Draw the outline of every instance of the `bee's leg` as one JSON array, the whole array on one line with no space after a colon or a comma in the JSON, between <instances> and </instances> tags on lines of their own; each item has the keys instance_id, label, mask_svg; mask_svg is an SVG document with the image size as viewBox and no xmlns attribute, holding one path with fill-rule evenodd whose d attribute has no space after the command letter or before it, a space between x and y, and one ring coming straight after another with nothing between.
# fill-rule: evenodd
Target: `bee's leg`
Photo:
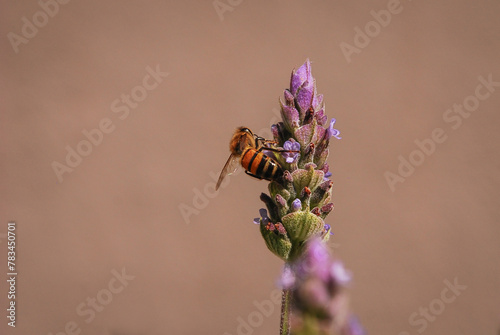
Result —
<instances>
[{"instance_id":1,"label":"bee's leg","mask_svg":"<svg viewBox=\"0 0 500 335\"><path fill-rule=\"evenodd\" d=\"M277 144L277 142L276 141L268 140L264 138L257 135L255 135L255 140L257 144L258 147L263 146L266 144Z\"/></svg>"},{"instance_id":2,"label":"bee's leg","mask_svg":"<svg viewBox=\"0 0 500 335\"><path fill-rule=\"evenodd\" d=\"M256 178L260 180L264 179L263 178L253 174L250 172L246 170L245 169L245 173L250 176Z\"/></svg>"},{"instance_id":3,"label":"bee's leg","mask_svg":"<svg viewBox=\"0 0 500 335\"><path fill-rule=\"evenodd\" d=\"M278 144L278 142L272 140L268 140L263 138L260 138L264 145L265 144Z\"/></svg>"},{"instance_id":4,"label":"bee's leg","mask_svg":"<svg viewBox=\"0 0 500 335\"><path fill-rule=\"evenodd\" d=\"M254 134L256 142L257 141L261 141L265 142L269 141L272 142L276 142L274 141L268 140L258 135Z\"/></svg>"},{"instance_id":5,"label":"bee's leg","mask_svg":"<svg viewBox=\"0 0 500 335\"><path fill-rule=\"evenodd\" d=\"M277 144L277 142L272 140L268 140L264 138L257 135L254 135L257 142L261 141L262 143L262 145L260 145L258 151L260 152L263 150L267 150L277 152L299 152L301 151L289 150L281 149L266 147L262 146L265 144Z\"/></svg>"},{"instance_id":6,"label":"bee's leg","mask_svg":"<svg viewBox=\"0 0 500 335\"><path fill-rule=\"evenodd\" d=\"M261 152L262 150L266 150L276 152L295 152L297 153L301 151L291 150L280 149L274 148L264 147L260 147L257 151Z\"/></svg>"}]
</instances>

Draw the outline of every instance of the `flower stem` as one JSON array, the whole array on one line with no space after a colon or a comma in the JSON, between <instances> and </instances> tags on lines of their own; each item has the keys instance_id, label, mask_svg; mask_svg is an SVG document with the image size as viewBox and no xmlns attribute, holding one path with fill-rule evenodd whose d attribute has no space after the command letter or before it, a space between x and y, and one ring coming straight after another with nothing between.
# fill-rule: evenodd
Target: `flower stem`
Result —
<instances>
[{"instance_id":1,"label":"flower stem","mask_svg":"<svg viewBox=\"0 0 500 335\"><path fill-rule=\"evenodd\" d=\"M291 305L291 291L288 289L283 289L282 294L281 320L280 325L280 335L289 335L290 333L290 327Z\"/></svg>"}]
</instances>

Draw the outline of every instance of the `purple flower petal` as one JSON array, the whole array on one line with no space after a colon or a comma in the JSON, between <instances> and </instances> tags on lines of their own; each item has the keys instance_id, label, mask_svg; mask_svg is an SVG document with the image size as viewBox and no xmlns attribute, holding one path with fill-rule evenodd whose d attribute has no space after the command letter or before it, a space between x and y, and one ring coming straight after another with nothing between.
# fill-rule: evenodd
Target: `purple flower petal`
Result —
<instances>
[{"instance_id":1,"label":"purple flower petal","mask_svg":"<svg viewBox=\"0 0 500 335\"><path fill-rule=\"evenodd\" d=\"M295 162L298 158L299 153L297 152L288 152L291 151L299 151L300 149L300 144L292 139L287 141L283 144L283 149L289 151L287 152L283 152L281 153L284 158L285 158L286 162L290 164Z\"/></svg>"},{"instance_id":2,"label":"purple flower petal","mask_svg":"<svg viewBox=\"0 0 500 335\"><path fill-rule=\"evenodd\" d=\"M253 223L256 224L261 224L261 223L265 225L269 222L271 221L269 217L268 216L267 210L263 208L262 207L259 211L259 213L261 217L259 218L254 218Z\"/></svg>"},{"instance_id":3,"label":"purple flower petal","mask_svg":"<svg viewBox=\"0 0 500 335\"><path fill-rule=\"evenodd\" d=\"M341 139L340 135L340 131L336 129L333 128L336 121L336 119L332 118L330 122L329 128L327 130L327 137L330 138L333 136L334 137L338 139Z\"/></svg>"}]
</instances>

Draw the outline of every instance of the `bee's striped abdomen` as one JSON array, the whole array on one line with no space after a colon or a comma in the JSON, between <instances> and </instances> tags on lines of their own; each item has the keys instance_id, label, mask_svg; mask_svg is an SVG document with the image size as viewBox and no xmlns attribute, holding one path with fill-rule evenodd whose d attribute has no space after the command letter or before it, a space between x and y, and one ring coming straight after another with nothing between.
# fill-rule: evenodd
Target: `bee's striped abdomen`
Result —
<instances>
[{"instance_id":1,"label":"bee's striped abdomen","mask_svg":"<svg viewBox=\"0 0 500 335\"><path fill-rule=\"evenodd\" d=\"M273 180L281 176L283 172L280 166L270 158L262 153L258 151L254 148L247 148L243 153L241 157L241 165L248 171L255 176L261 179Z\"/></svg>"}]
</instances>

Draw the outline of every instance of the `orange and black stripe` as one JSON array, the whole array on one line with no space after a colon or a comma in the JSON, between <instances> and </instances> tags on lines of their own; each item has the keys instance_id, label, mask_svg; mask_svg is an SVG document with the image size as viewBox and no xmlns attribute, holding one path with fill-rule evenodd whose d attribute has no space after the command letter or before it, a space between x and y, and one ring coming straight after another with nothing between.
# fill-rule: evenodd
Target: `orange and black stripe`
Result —
<instances>
[{"instance_id":1,"label":"orange and black stripe","mask_svg":"<svg viewBox=\"0 0 500 335\"><path fill-rule=\"evenodd\" d=\"M281 168L277 163L267 156L254 148L247 148L243 153L241 157L241 165L249 172L255 176L261 179L274 180L281 176L282 176L283 172Z\"/></svg>"}]
</instances>

